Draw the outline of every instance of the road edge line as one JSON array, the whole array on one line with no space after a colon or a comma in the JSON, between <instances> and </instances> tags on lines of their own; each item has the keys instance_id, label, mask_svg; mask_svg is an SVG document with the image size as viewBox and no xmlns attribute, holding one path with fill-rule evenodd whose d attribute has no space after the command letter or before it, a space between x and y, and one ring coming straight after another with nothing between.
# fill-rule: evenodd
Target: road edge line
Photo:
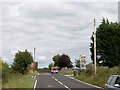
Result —
<instances>
[{"instance_id":1,"label":"road edge line","mask_svg":"<svg viewBox=\"0 0 120 90\"><path fill-rule=\"evenodd\" d=\"M37 84L37 80L35 80L34 86L34 90L35 90Z\"/></svg>"},{"instance_id":2,"label":"road edge line","mask_svg":"<svg viewBox=\"0 0 120 90\"><path fill-rule=\"evenodd\" d=\"M80 80L76 79L73 77L68 77L70 78L75 80L81 83L83 83L97 88L104 89L104 88L94 85L93 85L89 83L84 82ZM65 76L67 77L69 76Z\"/></svg>"}]
</instances>

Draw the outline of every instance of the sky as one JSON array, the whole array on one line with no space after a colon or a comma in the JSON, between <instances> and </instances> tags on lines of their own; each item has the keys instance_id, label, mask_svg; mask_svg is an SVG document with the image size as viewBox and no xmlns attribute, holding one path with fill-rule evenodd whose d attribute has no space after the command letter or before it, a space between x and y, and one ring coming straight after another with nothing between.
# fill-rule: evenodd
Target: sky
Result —
<instances>
[{"instance_id":1,"label":"sky","mask_svg":"<svg viewBox=\"0 0 120 90\"><path fill-rule=\"evenodd\" d=\"M70 56L72 62L74 63L76 58L77 60L81 54L83 54L87 56L87 60L86 58L87 63L91 63L90 54L90 49L89 51L90 46L89 46L91 41L90 38L94 30L93 23L93 19L96 19L96 27L100 26L101 20L104 18L102 17L107 18L111 21L114 22L118 21L118 1L116 0L113 2L106 2L102 1L100 2L97 0L83 2L82 0L81 1L77 1L72 0L68 1L61 0L63 1L58 1L52 0L52 2L48 1L49 0L43 1L41 1L36 0L30 2L27 0L26 2L22 0L17 1L13 0L11 2L7 0L1 2L0 16L2 16L0 19L0 27L1 29L0 34L1 38L0 43L0 50L1 50L0 54L3 60L9 64L12 64L15 54L18 50L24 51L26 49L33 54L33 49L36 48L35 59L35 61L37 61L40 68L45 67L47 67L52 61L52 57L57 54L66 54Z\"/></svg>"}]
</instances>

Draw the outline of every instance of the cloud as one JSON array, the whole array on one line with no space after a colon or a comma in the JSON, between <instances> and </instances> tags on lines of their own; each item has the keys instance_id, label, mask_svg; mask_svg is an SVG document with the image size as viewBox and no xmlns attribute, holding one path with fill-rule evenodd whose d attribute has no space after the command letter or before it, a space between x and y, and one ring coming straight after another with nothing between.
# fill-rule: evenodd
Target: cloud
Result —
<instances>
[{"instance_id":1,"label":"cloud","mask_svg":"<svg viewBox=\"0 0 120 90\"><path fill-rule=\"evenodd\" d=\"M42 60L40 59L44 60L47 58L44 56L39 56L38 59L39 59Z\"/></svg>"},{"instance_id":2,"label":"cloud","mask_svg":"<svg viewBox=\"0 0 120 90\"><path fill-rule=\"evenodd\" d=\"M69 2L36 2L32 1L34 2L3 2L2 9L2 39L2 50L3 48L2 56L5 60L6 62L11 63L11 61L13 61L14 54L17 49L23 49L21 50L28 49L32 54L33 52L33 48L36 48L36 62L37 60L39 62L39 66L42 67L47 66L51 61L52 63L52 57L56 54L61 53L66 53L70 55L72 61L74 62L75 58L78 58L80 54L86 54L88 57L88 62L90 62L90 53L89 49L90 37L92 33L93 29L93 19L96 18L97 26L100 24L101 20L103 17L107 17L110 21L117 21L117 2L105 2L107 3L99 2Z\"/></svg>"}]
</instances>

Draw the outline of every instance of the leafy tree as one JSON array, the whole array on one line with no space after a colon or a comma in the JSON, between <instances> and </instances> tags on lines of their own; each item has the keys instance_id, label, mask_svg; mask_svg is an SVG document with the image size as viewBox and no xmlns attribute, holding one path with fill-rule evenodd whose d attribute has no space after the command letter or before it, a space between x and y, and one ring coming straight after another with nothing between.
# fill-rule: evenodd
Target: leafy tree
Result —
<instances>
[{"instance_id":1,"label":"leafy tree","mask_svg":"<svg viewBox=\"0 0 120 90\"><path fill-rule=\"evenodd\" d=\"M80 68L80 61L81 60L77 59L75 61L75 66L79 68Z\"/></svg>"},{"instance_id":2,"label":"leafy tree","mask_svg":"<svg viewBox=\"0 0 120 90\"><path fill-rule=\"evenodd\" d=\"M92 42L90 44L90 49L91 55L91 59L93 62L94 65L94 36L93 38L94 32L91 37Z\"/></svg>"},{"instance_id":3,"label":"leafy tree","mask_svg":"<svg viewBox=\"0 0 120 90\"><path fill-rule=\"evenodd\" d=\"M52 58L54 62L54 66L59 66L60 55L58 54L56 55Z\"/></svg>"},{"instance_id":4,"label":"leafy tree","mask_svg":"<svg viewBox=\"0 0 120 90\"><path fill-rule=\"evenodd\" d=\"M60 54L56 55L53 57L54 65L60 67L61 68L65 67L72 68L73 66L71 60L70 62L70 57L69 56L64 54L60 55L58 55Z\"/></svg>"},{"instance_id":5,"label":"leafy tree","mask_svg":"<svg viewBox=\"0 0 120 90\"><path fill-rule=\"evenodd\" d=\"M49 69L50 71L51 69L54 65L55 64L51 63L48 65Z\"/></svg>"},{"instance_id":6,"label":"leafy tree","mask_svg":"<svg viewBox=\"0 0 120 90\"><path fill-rule=\"evenodd\" d=\"M28 65L32 63L33 62L33 58L31 53L27 51L27 48L24 52L20 51L18 51L15 55L14 61L12 67L14 70L20 73L24 74L27 70Z\"/></svg>"},{"instance_id":7,"label":"leafy tree","mask_svg":"<svg viewBox=\"0 0 120 90\"><path fill-rule=\"evenodd\" d=\"M107 20L103 19L102 22L97 29L96 33L97 49L97 62L100 66L99 61L102 61L101 65L107 66L110 67L119 66L120 64L120 56L119 58L120 54L120 24L116 23L110 22ZM93 52L94 54L93 47L93 35L91 38L92 42L90 46L92 61L93 59Z\"/></svg>"}]
</instances>

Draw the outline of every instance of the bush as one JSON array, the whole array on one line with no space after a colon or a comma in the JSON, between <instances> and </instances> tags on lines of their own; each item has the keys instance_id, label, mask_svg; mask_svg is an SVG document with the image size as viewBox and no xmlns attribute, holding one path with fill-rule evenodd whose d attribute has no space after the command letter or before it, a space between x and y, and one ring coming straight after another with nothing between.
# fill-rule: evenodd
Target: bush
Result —
<instances>
[{"instance_id":1,"label":"bush","mask_svg":"<svg viewBox=\"0 0 120 90\"><path fill-rule=\"evenodd\" d=\"M6 82L7 80L7 75L10 71L10 69L7 63L6 63L1 60L0 61L2 65L2 78L3 82Z\"/></svg>"}]
</instances>

